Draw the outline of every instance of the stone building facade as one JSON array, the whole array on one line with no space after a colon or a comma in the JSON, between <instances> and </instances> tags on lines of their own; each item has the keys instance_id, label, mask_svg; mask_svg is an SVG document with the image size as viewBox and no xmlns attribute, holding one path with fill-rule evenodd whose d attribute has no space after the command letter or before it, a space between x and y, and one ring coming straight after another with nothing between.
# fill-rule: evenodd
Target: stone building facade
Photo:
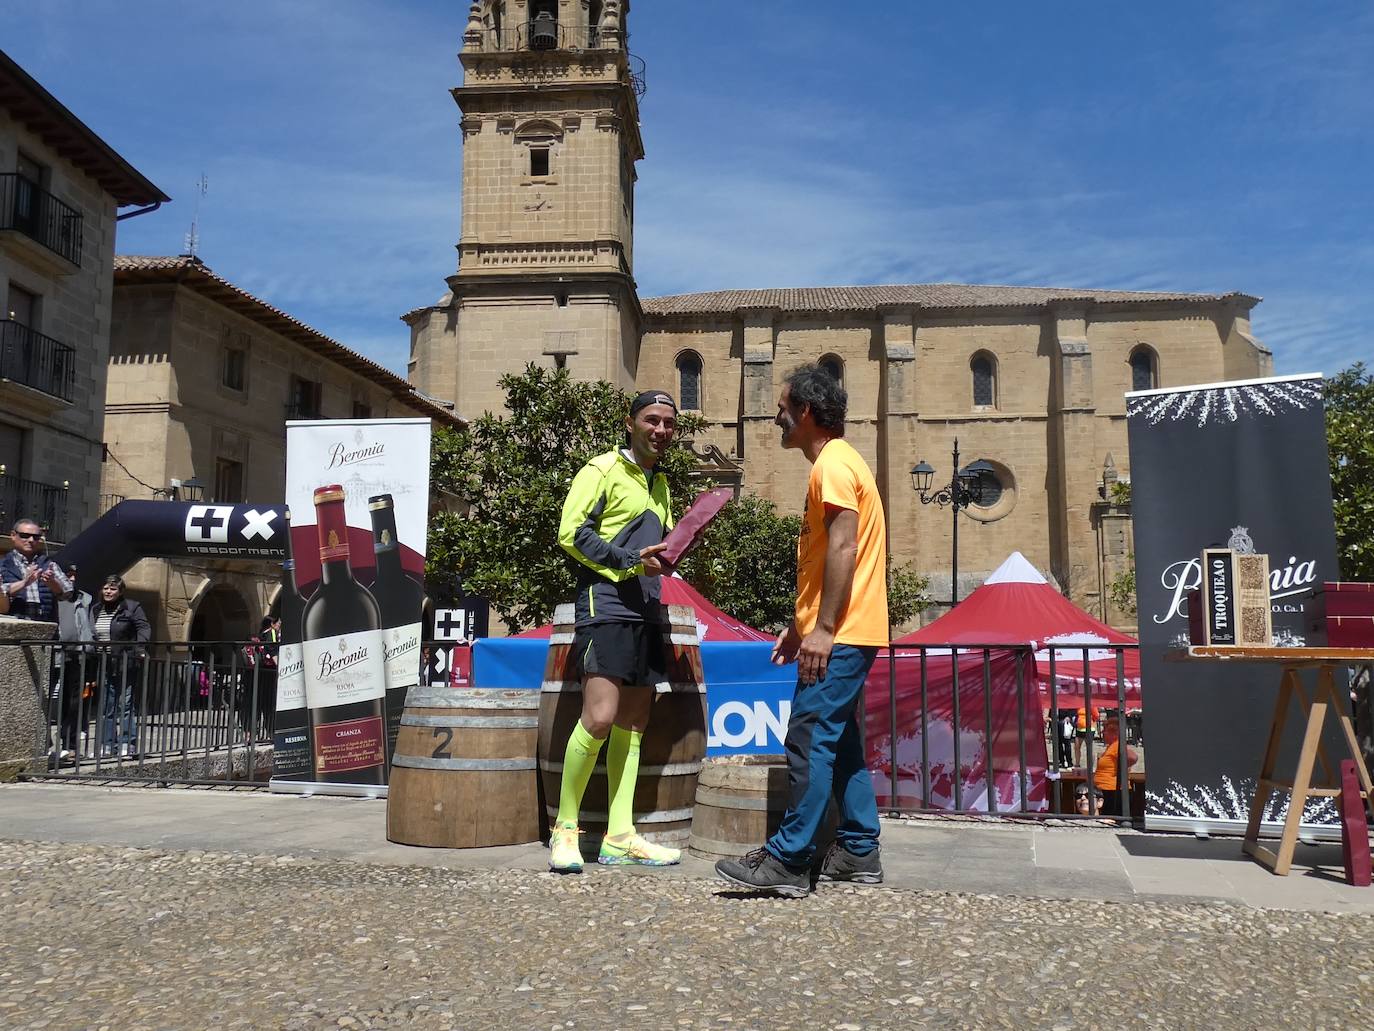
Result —
<instances>
[{"instance_id":1,"label":"stone building facade","mask_svg":"<svg viewBox=\"0 0 1374 1031\"><path fill-rule=\"evenodd\" d=\"M623 12L615 0L490 0L474 6L460 54L466 81L452 93L460 109L464 153L462 222L457 273L448 278L449 291L439 303L406 314L413 341L408 378L427 394L455 402L457 410L472 415L502 407L499 376L533 362L577 368L577 375L626 384L634 382L640 331L640 310L632 276L635 163L643 157L637 100L643 84L625 44Z\"/></svg>"},{"instance_id":2,"label":"stone building facade","mask_svg":"<svg viewBox=\"0 0 1374 1031\"><path fill-rule=\"evenodd\" d=\"M178 497L229 503L282 503L285 476L285 424L288 419L403 418L425 416L442 425L462 425L462 419L416 393L405 380L226 281L194 257L116 257L105 432L111 459L106 465L102 489L107 506L128 498ZM130 593L143 601L159 640L245 640L275 603L280 574L278 564L145 559L126 575Z\"/></svg>"},{"instance_id":3,"label":"stone building facade","mask_svg":"<svg viewBox=\"0 0 1374 1031\"><path fill-rule=\"evenodd\" d=\"M154 207L168 198L9 58L0 51L0 302L0 467L0 519L6 532L15 518L35 518L49 530L50 547L68 539L98 514L116 224L120 206ZM0 539L9 548L7 532Z\"/></svg>"},{"instance_id":4,"label":"stone building facade","mask_svg":"<svg viewBox=\"0 0 1374 1031\"><path fill-rule=\"evenodd\" d=\"M1014 550L1020 550L1079 605L1120 626L1132 621L1106 604L1106 585L1130 563L1129 505L1107 487L1129 477L1123 394L1130 389L1251 378L1272 373L1272 355L1251 334L1252 296L940 284L715 292L639 301L632 278L634 164L643 154L636 122L642 70L625 48L629 4L584 0L486 0L474 4L463 43L464 85L456 90L464 145L463 220L459 267L441 301L403 316L411 328L410 381L430 395L453 399L469 414L502 408L498 377L534 361L626 387L668 387L712 423L697 446L745 492L771 499L785 512L799 511L808 467L799 456L781 451L772 421L783 376L799 363L822 360L841 378L851 398L849 437L874 468L887 508L892 554L928 576L935 601L950 597L952 514L917 500L909 471L922 458L948 483L956 437L963 464L987 460L984 503L960 515L960 597Z\"/></svg>"}]
</instances>

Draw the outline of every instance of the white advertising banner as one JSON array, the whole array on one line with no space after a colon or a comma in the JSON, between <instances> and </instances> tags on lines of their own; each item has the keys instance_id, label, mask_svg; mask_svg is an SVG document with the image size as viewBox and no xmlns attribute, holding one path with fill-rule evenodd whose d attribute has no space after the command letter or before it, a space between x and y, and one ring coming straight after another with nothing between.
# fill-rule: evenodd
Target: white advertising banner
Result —
<instances>
[{"instance_id":1,"label":"white advertising banner","mask_svg":"<svg viewBox=\"0 0 1374 1031\"><path fill-rule=\"evenodd\" d=\"M407 690L419 682L421 670L421 614L424 601L423 576L428 521L430 421L418 419L287 422L286 502L291 516L290 555L283 581L281 655L290 657L291 670L278 701L273 787L282 790L384 795Z\"/></svg>"}]
</instances>

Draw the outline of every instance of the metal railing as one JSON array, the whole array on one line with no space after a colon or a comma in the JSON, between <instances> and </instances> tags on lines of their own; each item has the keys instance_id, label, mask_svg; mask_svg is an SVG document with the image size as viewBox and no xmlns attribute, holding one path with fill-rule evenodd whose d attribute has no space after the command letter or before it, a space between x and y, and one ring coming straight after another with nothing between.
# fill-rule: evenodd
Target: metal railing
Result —
<instances>
[{"instance_id":1,"label":"metal railing","mask_svg":"<svg viewBox=\"0 0 1374 1031\"><path fill-rule=\"evenodd\" d=\"M32 518L44 529L50 542L68 540L67 509L69 484L54 485L9 475L0 466L0 524L11 525L16 518Z\"/></svg>"},{"instance_id":2,"label":"metal railing","mask_svg":"<svg viewBox=\"0 0 1374 1031\"><path fill-rule=\"evenodd\" d=\"M483 36L484 48L490 51L547 53L561 50L574 51L602 49L599 28L557 24L552 27L552 35L548 35L549 29L544 29L540 42L536 40L533 21L516 26L486 29ZM646 65L643 59L626 51L631 86L636 95L642 98L646 91Z\"/></svg>"},{"instance_id":3,"label":"metal railing","mask_svg":"<svg viewBox=\"0 0 1374 1031\"><path fill-rule=\"evenodd\" d=\"M1132 769L1130 744L1143 744L1138 686L1125 677L1125 655L1139 649L1135 644L1064 645L1037 650L1027 645L897 645L874 666L866 693L868 760L881 810L893 813L952 813L1025 817L1102 818L1130 821L1143 820L1142 762ZM1089 715L1100 708L1110 713L1101 723L1114 723L1120 740L1114 790L1094 785L1099 756L1095 721L1088 718L1086 732L1075 730L1083 761L1066 752L1061 735L1062 709ZM881 680L887 678L887 696L883 699Z\"/></svg>"},{"instance_id":4,"label":"metal railing","mask_svg":"<svg viewBox=\"0 0 1374 1031\"><path fill-rule=\"evenodd\" d=\"M247 650L262 648L257 642L61 644L48 641L19 644L35 653L34 668L48 673L42 687L48 714L43 740L36 743L35 755L43 758L28 772L45 777L146 781L161 783L266 785L270 781L276 694L275 657L269 666L259 658L249 662Z\"/></svg>"},{"instance_id":5,"label":"metal railing","mask_svg":"<svg viewBox=\"0 0 1374 1031\"><path fill-rule=\"evenodd\" d=\"M0 649L22 649L39 683L34 685L44 701L46 721L35 743L26 777L200 785L267 786L272 778L276 716L276 646L260 642L96 643L90 644L32 641L0 643ZM423 642L421 680L426 684L449 684L449 642Z\"/></svg>"},{"instance_id":6,"label":"metal railing","mask_svg":"<svg viewBox=\"0 0 1374 1031\"><path fill-rule=\"evenodd\" d=\"M102 515L119 504L127 500L126 496L117 494L101 494L99 497L98 514Z\"/></svg>"},{"instance_id":7,"label":"metal railing","mask_svg":"<svg viewBox=\"0 0 1374 1031\"><path fill-rule=\"evenodd\" d=\"M317 420L325 418L317 405L299 402L288 402L285 406L285 419L290 420Z\"/></svg>"},{"instance_id":8,"label":"metal railing","mask_svg":"<svg viewBox=\"0 0 1374 1031\"><path fill-rule=\"evenodd\" d=\"M75 398L75 350L15 320L0 321L0 377L20 383L69 402Z\"/></svg>"},{"instance_id":9,"label":"metal railing","mask_svg":"<svg viewBox=\"0 0 1374 1031\"><path fill-rule=\"evenodd\" d=\"M15 230L29 237L78 267L81 263L83 237L83 216L79 211L59 200L32 180L18 173L1 173L0 178L0 230Z\"/></svg>"}]
</instances>

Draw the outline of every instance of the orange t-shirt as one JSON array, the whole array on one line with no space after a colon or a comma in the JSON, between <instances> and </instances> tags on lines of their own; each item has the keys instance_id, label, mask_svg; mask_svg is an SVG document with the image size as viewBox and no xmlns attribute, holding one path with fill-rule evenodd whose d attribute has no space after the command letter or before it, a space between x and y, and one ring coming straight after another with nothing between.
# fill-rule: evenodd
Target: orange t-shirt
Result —
<instances>
[{"instance_id":1,"label":"orange t-shirt","mask_svg":"<svg viewBox=\"0 0 1374 1031\"><path fill-rule=\"evenodd\" d=\"M1116 790L1120 787L1118 781L1119 775L1118 767L1119 761L1119 741L1113 741L1098 759L1094 772L1093 782L1095 787L1100 790Z\"/></svg>"},{"instance_id":2,"label":"orange t-shirt","mask_svg":"<svg viewBox=\"0 0 1374 1031\"><path fill-rule=\"evenodd\" d=\"M889 640L886 576L887 559L885 517L875 480L865 461L847 441L836 437L825 444L810 472L803 524L798 545L798 595L796 605L796 628L804 636L814 629L819 612L829 540L825 522L826 506L858 512L856 566L849 598L841 610L836 629L835 643L857 646L884 646Z\"/></svg>"}]
</instances>

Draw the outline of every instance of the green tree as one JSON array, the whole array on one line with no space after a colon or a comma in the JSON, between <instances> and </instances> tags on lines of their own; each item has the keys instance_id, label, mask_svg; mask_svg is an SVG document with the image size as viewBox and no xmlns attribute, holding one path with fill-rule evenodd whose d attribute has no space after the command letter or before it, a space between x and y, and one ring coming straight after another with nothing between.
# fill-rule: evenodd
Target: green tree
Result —
<instances>
[{"instance_id":1,"label":"green tree","mask_svg":"<svg viewBox=\"0 0 1374 1031\"><path fill-rule=\"evenodd\" d=\"M1374 581L1374 377L1362 362L1358 362L1328 380L1325 387L1326 429L1332 483L1333 507L1339 551L1341 580Z\"/></svg>"},{"instance_id":2,"label":"green tree","mask_svg":"<svg viewBox=\"0 0 1374 1031\"><path fill-rule=\"evenodd\" d=\"M431 453L432 488L464 498L472 508L467 516L441 515L430 522L426 575L435 598L453 597L460 581L466 591L484 596L513 631L550 621L556 605L572 598L575 586L570 562L556 541L561 507L574 475L589 458L625 443L624 419L633 395L604 382L574 382L564 370L548 370L531 364L521 373L502 377L508 415L499 418L488 412L461 431L438 431ZM677 514L695 493L690 478L695 462L685 448L675 447L662 460ZM691 434L703 425L701 418L685 413L679 420L680 433Z\"/></svg>"}]
</instances>

